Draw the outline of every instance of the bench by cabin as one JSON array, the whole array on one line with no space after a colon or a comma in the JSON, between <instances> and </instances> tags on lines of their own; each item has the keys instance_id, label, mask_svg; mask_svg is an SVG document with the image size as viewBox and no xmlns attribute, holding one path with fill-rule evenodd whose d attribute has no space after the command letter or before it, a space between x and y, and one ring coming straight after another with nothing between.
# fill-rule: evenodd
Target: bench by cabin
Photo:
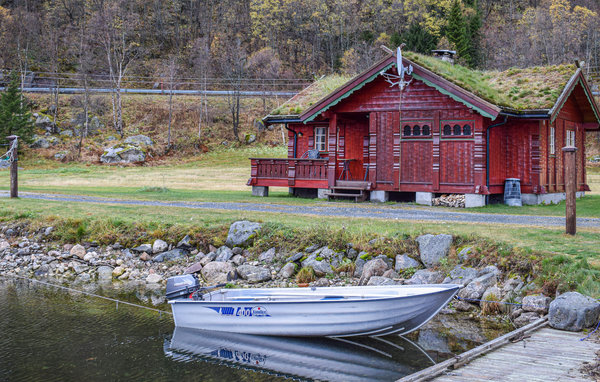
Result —
<instances>
[{"instance_id":1,"label":"bench by cabin","mask_svg":"<svg viewBox=\"0 0 600 382\"><path fill-rule=\"evenodd\" d=\"M523 204L558 202L565 197L565 189L562 146L577 146L577 188L579 197L589 190L586 180L585 157L586 132L600 128L600 113L581 69L576 64L508 70L503 72L486 72L474 71L433 57L407 52L402 56L399 51L389 55L355 78L330 76L316 82L273 111L263 119L265 124L283 124L288 132L288 158L251 158L251 177L248 182L255 195L268 196L268 187L288 187L293 195L315 197L351 196L358 200L411 200L430 206L433 197L442 194L464 194L466 207L482 206L503 196L506 179L519 178ZM398 61L412 72L401 73L408 84L402 89L388 81L389 76L398 78Z\"/></svg>"}]
</instances>

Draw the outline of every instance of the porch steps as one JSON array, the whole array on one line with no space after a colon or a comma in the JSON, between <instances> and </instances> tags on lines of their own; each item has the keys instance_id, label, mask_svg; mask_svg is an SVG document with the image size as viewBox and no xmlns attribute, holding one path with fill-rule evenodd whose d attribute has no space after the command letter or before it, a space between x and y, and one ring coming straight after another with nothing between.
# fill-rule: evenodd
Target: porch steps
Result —
<instances>
[{"instance_id":1,"label":"porch steps","mask_svg":"<svg viewBox=\"0 0 600 382\"><path fill-rule=\"evenodd\" d=\"M328 199L335 198L343 198L354 199L355 202L364 201L367 199L367 191L363 190L359 190L348 188L341 189L341 188L336 187L331 189L325 193ZM343 190L345 192L339 192Z\"/></svg>"}]
</instances>

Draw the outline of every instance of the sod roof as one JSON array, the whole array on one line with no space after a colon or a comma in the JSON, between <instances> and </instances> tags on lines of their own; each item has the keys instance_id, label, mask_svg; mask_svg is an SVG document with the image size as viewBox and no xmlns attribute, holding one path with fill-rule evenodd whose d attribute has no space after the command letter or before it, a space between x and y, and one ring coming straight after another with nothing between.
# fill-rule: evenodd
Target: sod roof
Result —
<instances>
[{"instance_id":1,"label":"sod roof","mask_svg":"<svg viewBox=\"0 0 600 382\"><path fill-rule=\"evenodd\" d=\"M576 72L576 65L562 65L525 68L521 69L513 68L503 71L482 71L474 70L455 64L451 64L433 57L410 52L403 52L405 58L485 100L499 107L518 111L533 110L547 110L553 107L568 81ZM273 111L265 118L298 116L313 105L352 79L350 76L332 75L322 78L300 92L292 98Z\"/></svg>"}]
</instances>

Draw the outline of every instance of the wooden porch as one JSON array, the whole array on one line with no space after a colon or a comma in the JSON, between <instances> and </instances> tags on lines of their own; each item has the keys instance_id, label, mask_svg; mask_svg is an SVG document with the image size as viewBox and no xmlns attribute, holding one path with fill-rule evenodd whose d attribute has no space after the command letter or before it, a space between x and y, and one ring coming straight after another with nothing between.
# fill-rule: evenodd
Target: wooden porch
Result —
<instances>
[{"instance_id":1,"label":"wooden porch","mask_svg":"<svg viewBox=\"0 0 600 382\"><path fill-rule=\"evenodd\" d=\"M317 188L328 188L328 159L276 158L250 158L251 162L251 177L246 185L267 187L271 186L278 187Z\"/></svg>"}]
</instances>

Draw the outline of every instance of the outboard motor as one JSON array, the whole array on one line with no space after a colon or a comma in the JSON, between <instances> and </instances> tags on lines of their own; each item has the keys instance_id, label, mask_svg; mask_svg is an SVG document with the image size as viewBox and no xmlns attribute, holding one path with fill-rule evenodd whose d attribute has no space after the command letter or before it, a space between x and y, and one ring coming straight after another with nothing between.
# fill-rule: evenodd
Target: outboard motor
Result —
<instances>
[{"instance_id":1,"label":"outboard motor","mask_svg":"<svg viewBox=\"0 0 600 382\"><path fill-rule=\"evenodd\" d=\"M187 275L176 276L168 278L166 288L166 294L167 300L170 300L189 296L192 293L200 289L200 285L198 279L194 275L190 274L185 274Z\"/></svg>"}]
</instances>

